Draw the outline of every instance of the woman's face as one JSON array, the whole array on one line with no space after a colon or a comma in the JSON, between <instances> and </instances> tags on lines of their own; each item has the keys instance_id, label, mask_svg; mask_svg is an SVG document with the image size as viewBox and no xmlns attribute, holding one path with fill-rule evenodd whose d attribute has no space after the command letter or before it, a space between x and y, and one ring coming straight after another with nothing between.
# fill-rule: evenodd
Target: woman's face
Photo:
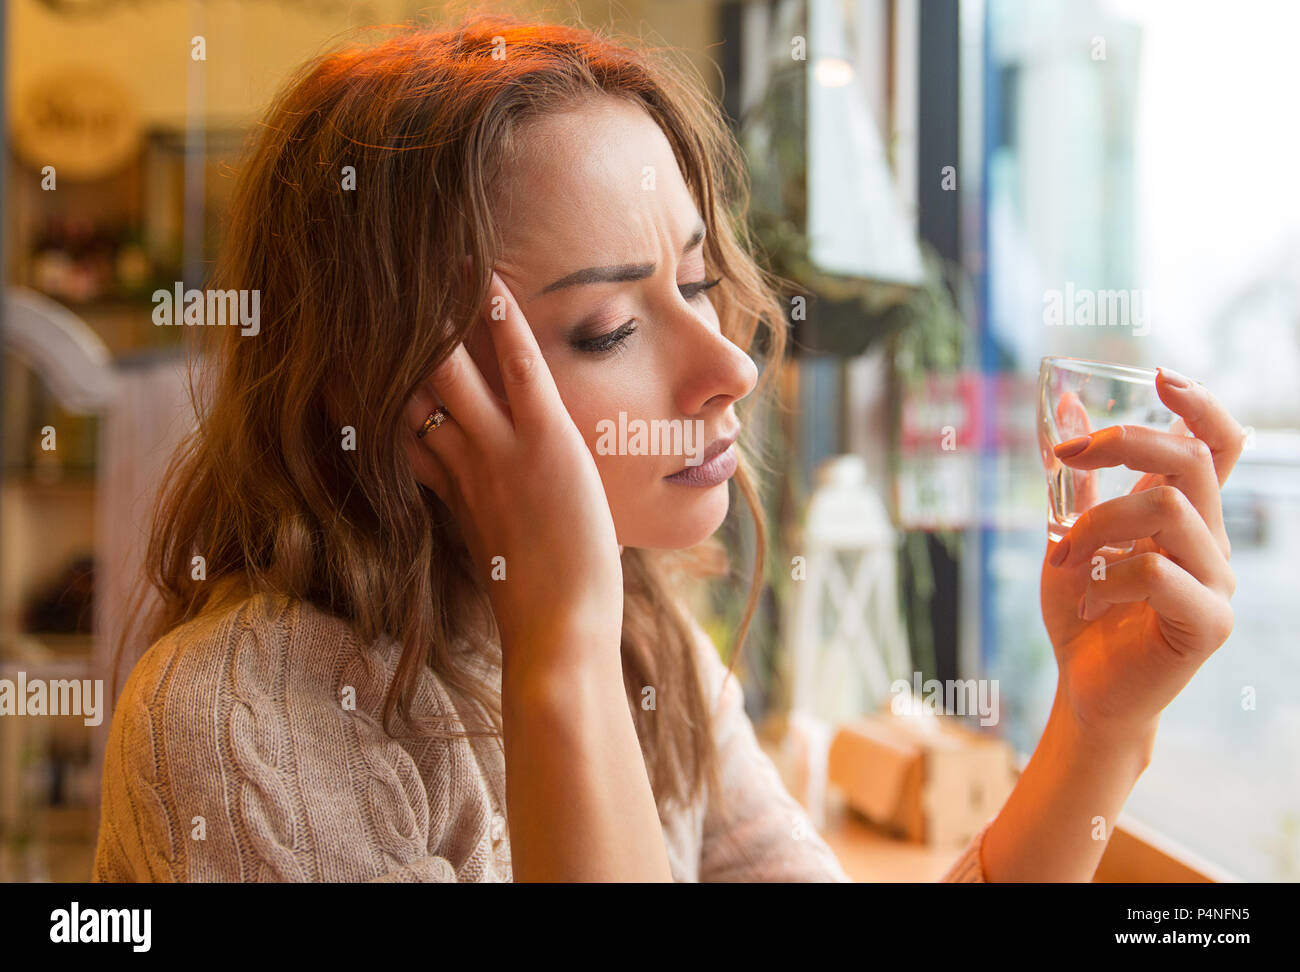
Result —
<instances>
[{"instance_id":1,"label":"woman's face","mask_svg":"<svg viewBox=\"0 0 1300 972\"><path fill-rule=\"evenodd\" d=\"M748 355L720 333L718 317L702 287L717 277L704 261L701 216L681 175L666 137L642 108L610 98L588 107L536 120L518 133L519 156L507 173L495 214L505 246L496 270L518 302L531 327L569 413L587 443L601 476L620 545L676 549L700 543L719 527L728 509L727 478L734 467L735 446L713 461L703 461L741 431L733 405L755 387L758 369ZM489 334L477 327L466 345L498 395L502 390Z\"/></svg>"}]
</instances>

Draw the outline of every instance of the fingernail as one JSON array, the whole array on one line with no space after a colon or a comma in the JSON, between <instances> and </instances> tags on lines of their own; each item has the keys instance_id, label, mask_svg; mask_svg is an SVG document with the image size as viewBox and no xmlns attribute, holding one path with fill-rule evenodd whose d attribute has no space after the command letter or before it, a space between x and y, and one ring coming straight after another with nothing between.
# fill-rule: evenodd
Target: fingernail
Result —
<instances>
[{"instance_id":1,"label":"fingernail","mask_svg":"<svg viewBox=\"0 0 1300 972\"><path fill-rule=\"evenodd\" d=\"M1078 618L1086 620L1085 615L1086 593L1080 597L1077 610Z\"/></svg>"},{"instance_id":2,"label":"fingernail","mask_svg":"<svg viewBox=\"0 0 1300 972\"><path fill-rule=\"evenodd\" d=\"M1068 536L1060 541L1050 556L1049 561L1052 566L1058 566L1065 561L1068 556L1070 541Z\"/></svg>"},{"instance_id":3,"label":"fingernail","mask_svg":"<svg viewBox=\"0 0 1300 972\"><path fill-rule=\"evenodd\" d=\"M1167 384L1177 388L1184 389L1190 388L1192 383L1190 379L1171 369L1159 368L1158 373L1163 376Z\"/></svg>"},{"instance_id":4,"label":"fingernail","mask_svg":"<svg viewBox=\"0 0 1300 972\"><path fill-rule=\"evenodd\" d=\"M1091 436L1087 435L1085 436L1077 437L1059 444L1055 447L1054 452L1058 458L1072 456L1083 451L1090 444Z\"/></svg>"}]
</instances>

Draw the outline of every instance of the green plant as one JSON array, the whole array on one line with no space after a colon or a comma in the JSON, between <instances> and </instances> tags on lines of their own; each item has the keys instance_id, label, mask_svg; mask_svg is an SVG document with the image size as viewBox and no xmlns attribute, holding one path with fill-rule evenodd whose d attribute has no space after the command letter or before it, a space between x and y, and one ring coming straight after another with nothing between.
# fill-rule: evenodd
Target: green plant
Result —
<instances>
[{"instance_id":1,"label":"green plant","mask_svg":"<svg viewBox=\"0 0 1300 972\"><path fill-rule=\"evenodd\" d=\"M782 292L788 306L795 296L806 300L803 314L792 317L794 349L852 357L863 354L904 326L896 311L909 300L913 288L906 285L825 273L811 261L807 225L806 62L792 61L774 69L764 95L744 118L740 138L748 157L762 163L750 165L752 195L747 218L771 272L786 282Z\"/></svg>"}]
</instances>

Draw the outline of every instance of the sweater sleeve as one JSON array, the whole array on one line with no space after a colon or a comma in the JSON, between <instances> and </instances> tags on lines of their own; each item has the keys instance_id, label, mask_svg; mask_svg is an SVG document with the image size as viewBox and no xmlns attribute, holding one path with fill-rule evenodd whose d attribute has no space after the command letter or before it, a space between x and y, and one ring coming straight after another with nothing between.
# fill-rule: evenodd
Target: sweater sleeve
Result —
<instances>
[{"instance_id":1,"label":"sweater sleeve","mask_svg":"<svg viewBox=\"0 0 1300 972\"><path fill-rule=\"evenodd\" d=\"M472 770L449 744L427 743L420 758L445 785L434 801L410 752L383 731L372 710L382 697L383 666L372 664L345 643L278 617L275 625L233 626L197 644L158 643L132 671L112 718L103 776L103 800L93 879L99 881L332 882L445 882L492 879L491 842L482 840L492 813L471 798L457 798L459 777Z\"/></svg>"},{"instance_id":2,"label":"sweater sleeve","mask_svg":"<svg viewBox=\"0 0 1300 972\"><path fill-rule=\"evenodd\" d=\"M786 790L775 766L762 749L743 707L743 692L735 676L728 673L708 635L691 618L699 643L705 684L716 702L715 733L719 754L722 800L710 802L705 814L700 871L700 881L767 882L849 882L849 878L824 840L818 835L804 809ZM991 819L983 825L940 881L952 883L984 882L979 853Z\"/></svg>"}]
</instances>

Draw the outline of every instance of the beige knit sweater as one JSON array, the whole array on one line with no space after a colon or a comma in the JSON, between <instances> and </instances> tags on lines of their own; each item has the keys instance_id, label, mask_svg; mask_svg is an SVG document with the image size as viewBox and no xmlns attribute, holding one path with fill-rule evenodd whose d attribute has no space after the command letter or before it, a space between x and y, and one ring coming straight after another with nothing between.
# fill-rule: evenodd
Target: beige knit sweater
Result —
<instances>
[{"instance_id":1,"label":"beige knit sweater","mask_svg":"<svg viewBox=\"0 0 1300 972\"><path fill-rule=\"evenodd\" d=\"M389 638L363 646L346 623L302 602L260 594L206 613L157 641L133 668L112 718L103 775L102 810L93 874L95 881L309 881L466 882L511 880L510 851L505 813L504 758L497 738L397 741L381 730L382 703L401 649ZM812 827L756 741L737 680L731 676L714 715L726 806L707 801L660 816L672 873L677 881L848 881L834 855ZM451 693L426 666L415 701L418 710L464 714ZM943 881L982 882L979 855L986 822ZM716 700L727 671L705 633L697 627L704 678ZM480 669L500 686L499 655ZM348 686L355 690L355 709L342 703Z\"/></svg>"}]
</instances>

